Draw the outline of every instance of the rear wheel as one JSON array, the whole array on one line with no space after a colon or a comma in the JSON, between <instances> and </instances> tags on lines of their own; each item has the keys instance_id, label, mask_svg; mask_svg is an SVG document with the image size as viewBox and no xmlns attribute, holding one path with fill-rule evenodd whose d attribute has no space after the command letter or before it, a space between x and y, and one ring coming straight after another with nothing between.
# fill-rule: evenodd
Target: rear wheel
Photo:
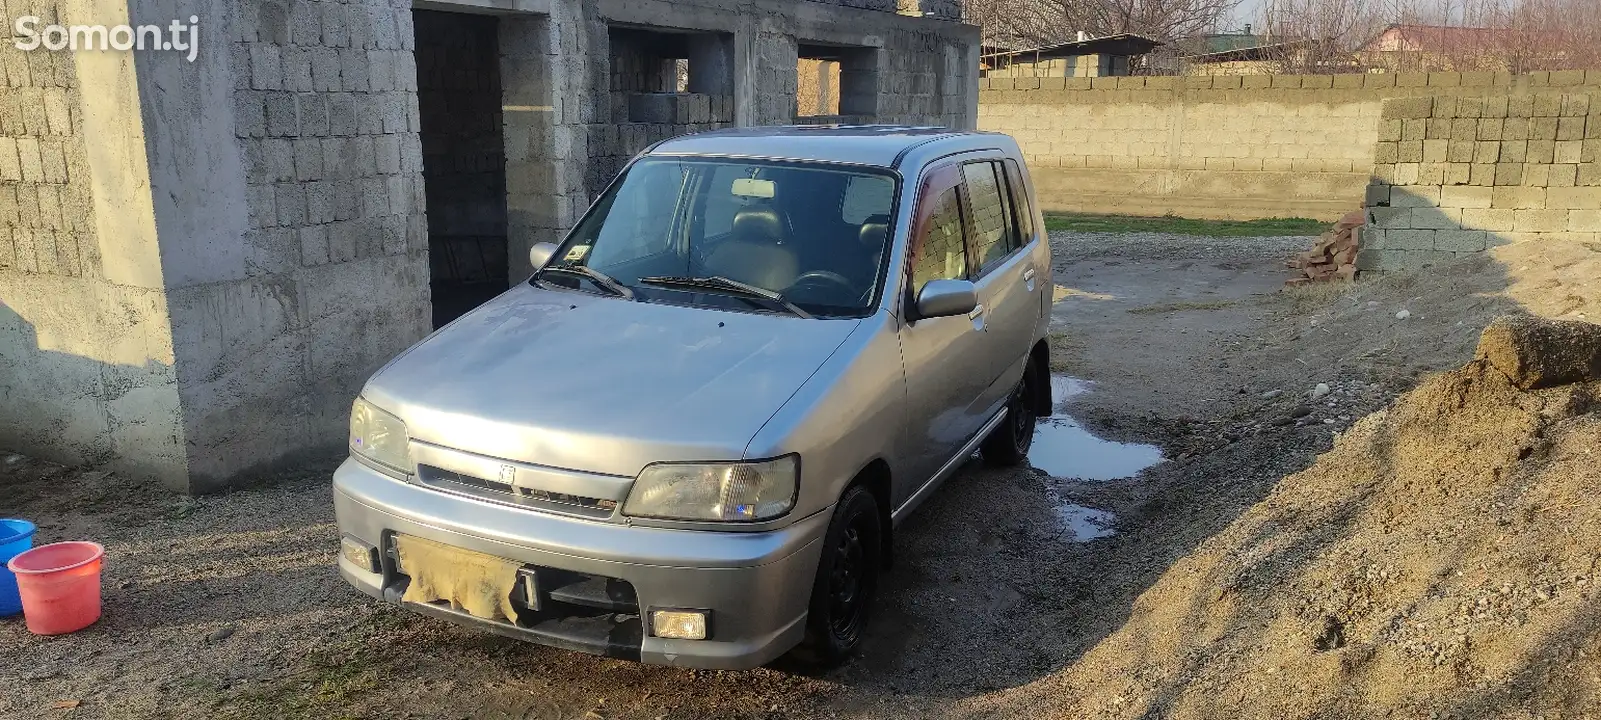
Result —
<instances>
[{"instance_id":1,"label":"rear wheel","mask_svg":"<svg viewBox=\"0 0 1601 720\"><path fill-rule=\"evenodd\" d=\"M819 667L834 667L845 661L861 644L877 589L882 557L882 527L876 500L865 487L857 486L848 490L838 503L826 534L808 612L806 637L794 653L804 662Z\"/></svg>"},{"instance_id":2,"label":"rear wheel","mask_svg":"<svg viewBox=\"0 0 1601 720\"><path fill-rule=\"evenodd\" d=\"M1038 374L1032 362L1025 369L1023 375L1008 401L1006 418L992 430L981 447L981 454L986 463L995 466L1014 466L1026 464L1036 429L1037 419L1034 402Z\"/></svg>"}]
</instances>

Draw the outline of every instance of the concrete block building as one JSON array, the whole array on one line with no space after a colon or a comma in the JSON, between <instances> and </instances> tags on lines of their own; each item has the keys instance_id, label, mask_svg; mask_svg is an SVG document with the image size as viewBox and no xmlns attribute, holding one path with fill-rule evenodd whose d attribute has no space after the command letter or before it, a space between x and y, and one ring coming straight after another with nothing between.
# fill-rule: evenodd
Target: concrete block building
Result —
<instances>
[{"instance_id":1,"label":"concrete block building","mask_svg":"<svg viewBox=\"0 0 1601 720\"><path fill-rule=\"evenodd\" d=\"M171 51L0 49L0 447L69 463L95 463L186 492L210 491L344 445L349 404L370 372L439 325L526 276L529 246L558 239L631 156L659 138L705 129L796 121L797 65L807 58L838 63L838 115L851 120L974 127L977 109L978 29L960 23L953 0L3 0L0 20L7 27L26 14L60 25L162 25L195 16L195 58Z\"/></svg>"}]
</instances>

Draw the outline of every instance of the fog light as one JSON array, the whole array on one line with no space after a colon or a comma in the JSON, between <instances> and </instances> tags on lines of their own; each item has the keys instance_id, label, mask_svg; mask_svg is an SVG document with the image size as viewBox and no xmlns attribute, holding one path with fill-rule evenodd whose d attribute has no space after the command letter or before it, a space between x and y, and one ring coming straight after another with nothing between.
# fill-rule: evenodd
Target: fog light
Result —
<instances>
[{"instance_id":1,"label":"fog light","mask_svg":"<svg viewBox=\"0 0 1601 720\"><path fill-rule=\"evenodd\" d=\"M674 639L703 640L707 638L707 613L703 611L677 610L654 610L651 615L652 634L657 637Z\"/></svg>"},{"instance_id":2,"label":"fog light","mask_svg":"<svg viewBox=\"0 0 1601 720\"><path fill-rule=\"evenodd\" d=\"M341 538L341 554L346 560L367 572L376 573L380 571L374 548L347 536Z\"/></svg>"}]
</instances>

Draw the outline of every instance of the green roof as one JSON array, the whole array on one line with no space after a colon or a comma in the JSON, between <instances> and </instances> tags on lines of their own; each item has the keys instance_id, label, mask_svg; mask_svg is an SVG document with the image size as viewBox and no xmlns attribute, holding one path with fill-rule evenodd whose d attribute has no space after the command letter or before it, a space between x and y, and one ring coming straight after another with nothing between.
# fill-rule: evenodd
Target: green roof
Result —
<instances>
[{"instance_id":1,"label":"green roof","mask_svg":"<svg viewBox=\"0 0 1601 720\"><path fill-rule=\"evenodd\" d=\"M1264 44L1265 37L1246 34L1215 34L1201 37L1203 49L1198 54L1206 54L1255 48Z\"/></svg>"}]
</instances>

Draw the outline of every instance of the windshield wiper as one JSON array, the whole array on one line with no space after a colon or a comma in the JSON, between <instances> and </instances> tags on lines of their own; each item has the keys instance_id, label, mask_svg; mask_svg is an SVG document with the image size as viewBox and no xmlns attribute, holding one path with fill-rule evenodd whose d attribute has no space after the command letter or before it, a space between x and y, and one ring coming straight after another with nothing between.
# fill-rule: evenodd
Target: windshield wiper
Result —
<instances>
[{"instance_id":1,"label":"windshield wiper","mask_svg":"<svg viewBox=\"0 0 1601 720\"><path fill-rule=\"evenodd\" d=\"M589 280L594 284L618 296L633 300L634 291L608 275L585 265L552 265L544 268L541 272L557 272L580 276Z\"/></svg>"},{"instance_id":2,"label":"windshield wiper","mask_svg":"<svg viewBox=\"0 0 1601 720\"><path fill-rule=\"evenodd\" d=\"M652 276L638 279L640 283L673 288L683 288L719 291L749 299L759 299L781 308L803 319L812 319L811 315L783 297L780 293L744 283L721 276L687 277L675 276Z\"/></svg>"}]
</instances>

